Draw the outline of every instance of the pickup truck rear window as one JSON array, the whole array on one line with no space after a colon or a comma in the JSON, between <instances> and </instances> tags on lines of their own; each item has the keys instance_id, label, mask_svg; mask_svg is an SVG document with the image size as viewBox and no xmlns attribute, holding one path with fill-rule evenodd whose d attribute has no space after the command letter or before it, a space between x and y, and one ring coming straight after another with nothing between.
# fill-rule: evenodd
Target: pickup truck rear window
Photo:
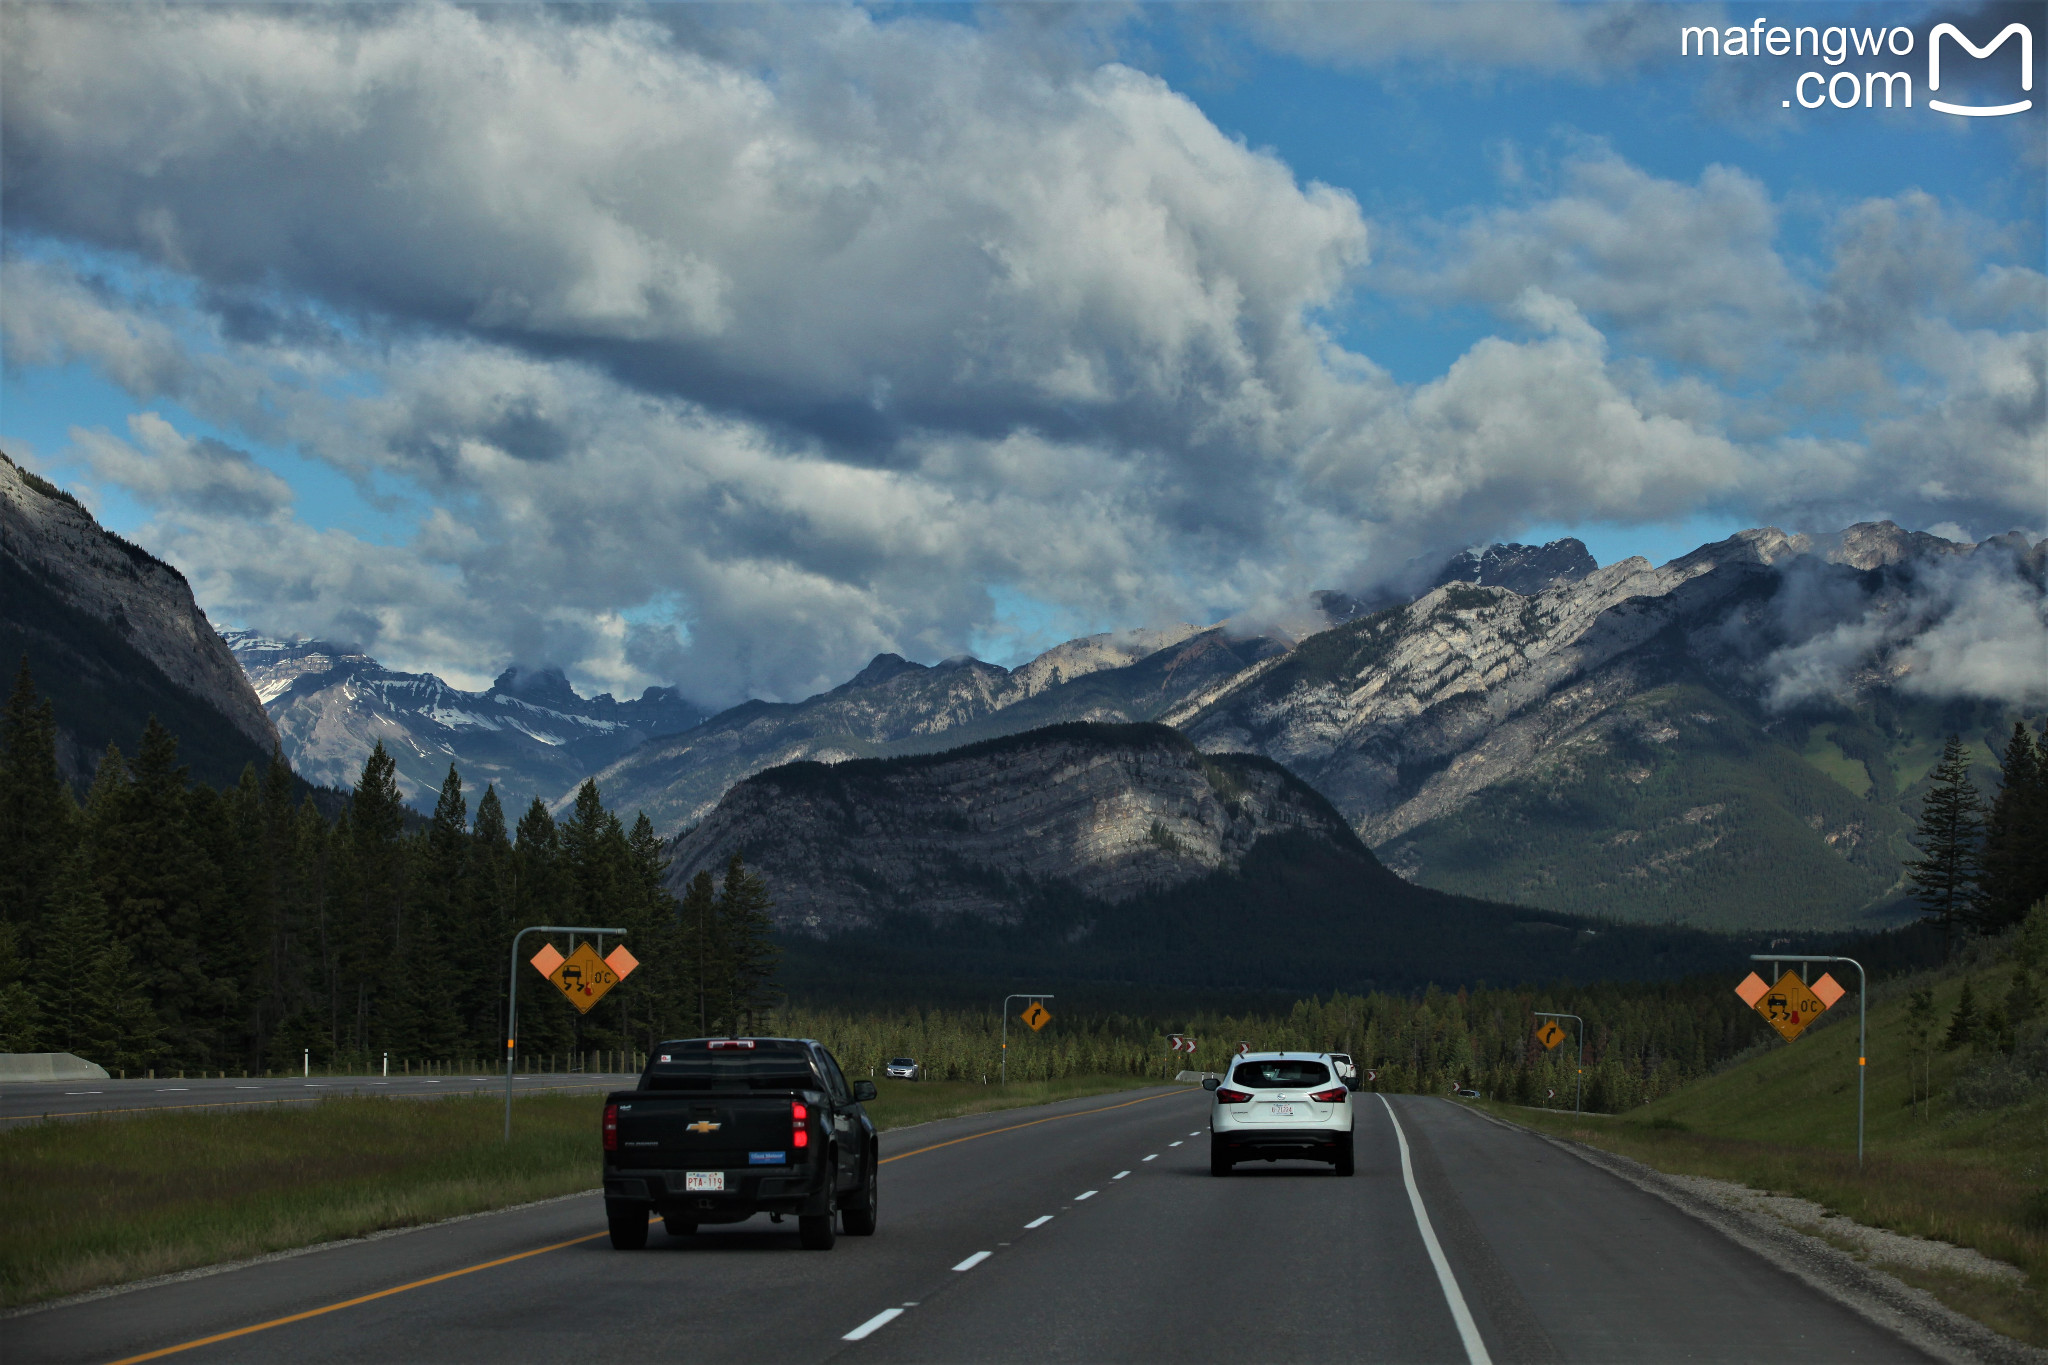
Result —
<instances>
[{"instance_id":1,"label":"pickup truck rear window","mask_svg":"<svg viewBox=\"0 0 2048 1365\"><path fill-rule=\"evenodd\" d=\"M730 1093L764 1090L821 1090L825 1089L805 1053L754 1052L729 1055L692 1056L652 1066L642 1086L646 1089Z\"/></svg>"}]
</instances>

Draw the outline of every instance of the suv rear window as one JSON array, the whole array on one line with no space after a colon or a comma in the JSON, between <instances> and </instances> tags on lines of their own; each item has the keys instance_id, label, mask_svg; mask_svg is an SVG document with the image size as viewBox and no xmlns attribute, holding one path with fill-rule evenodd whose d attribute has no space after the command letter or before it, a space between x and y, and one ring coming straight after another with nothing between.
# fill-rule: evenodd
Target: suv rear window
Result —
<instances>
[{"instance_id":1,"label":"suv rear window","mask_svg":"<svg viewBox=\"0 0 2048 1365\"><path fill-rule=\"evenodd\" d=\"M1232 1084L1247 1089L1304 1089L1324 1084L1331 1079L1329 1068L1321 1062L1303 1059L1269 1059L1239 1063L1232 1074Z\"/></svg>"},{"instance_id":2,"label":"suv rear window","mask_svg":"<svg viewBox=\"0 0 2048 1365\"><path fill-rule=\"evenodd\" d=\"M762 1049L750 1052L675 1054L674 1060L654 1063L643 1082L644 1089L734 1093L758 1090L825 1090L806 1052Z\"/></svg>"}]
</instances>

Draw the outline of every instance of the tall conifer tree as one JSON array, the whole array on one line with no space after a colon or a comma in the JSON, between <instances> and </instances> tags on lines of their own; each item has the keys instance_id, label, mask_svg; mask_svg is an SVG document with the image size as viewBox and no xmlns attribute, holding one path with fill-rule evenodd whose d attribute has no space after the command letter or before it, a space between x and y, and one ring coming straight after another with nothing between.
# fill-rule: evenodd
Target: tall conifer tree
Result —
<instances>
[{"instance_id":1,"label":"tall conifer tree","mask_svg":"<svg viewBox=\"0 0 2048 1365\"><path fill-rule=\"evenodd\" d=\"M24 655L0 722L0 921L31 926L42 911L54 871L75 837L71 797L58 771L55 752L56 727L52 702L38 697L28 661Z\"/></svg>"},{"instance_id":2,"label":"tall conifer tree","mask_svg":"<svg viewBox=\"0 0 2048 1365\"><path fill-rule=\"evenodd\" d=\"M1983 881L1986 917L1993 928L2020 923L2033 905L2048 896L2048 754L2023 723L2015 722L2002 762L2003 780L1986 822Z\"/></svg>"},{"instance_id":3,"label":"tall conifer tree","mask_svg":"<svg viewBox=\"0 0 2048 1365\"><path fill-rule=\"evenodd\" d=\"M1929 778L1931 786L1924 799L1915 840L1922 857L1907 864L1908 876L1927 916L1942 926L1945 953L1951 953L1956 933L1979 925L1982 916L1981 851L1983 832L1983 804L1969 777L1968 751L1957 735L1951 733Z\"/></svg>"}]
</instances>

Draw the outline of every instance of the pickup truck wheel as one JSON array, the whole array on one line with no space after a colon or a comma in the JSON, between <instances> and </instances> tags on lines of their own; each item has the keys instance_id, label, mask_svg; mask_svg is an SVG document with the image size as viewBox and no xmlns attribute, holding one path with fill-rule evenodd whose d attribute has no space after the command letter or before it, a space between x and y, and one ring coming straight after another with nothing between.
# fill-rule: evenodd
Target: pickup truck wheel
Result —
<instances>
[{"instance_id":1,"label":"pickup truck wheel","mask_svg":"<svg viewBox=\"0 0 2048 1365\"><path fill-rule=\"evenodd\" d=\"M871 1152L862 1193L842 1211L841 1220L844 1233L853 1236L872 1236L876 1230L878 1210L878 1178L875 1154Z\"/></svg>"},{"instance_id":2,"label":"pickup truck wheel","mask_svg":"<svg viewBox=\"0 0 2048 1365\"><path fill-rule=\"evenodd\" d=\"M673 1215L664 1217L664 1229L670 1237L685 1237L695 1235L698 1230L698 1225L695 1221Z\"/></svg>"},{"instance_id":3,"label":"pickup truck wheel","mask_svg":"<svg viewBox=\"0 0 2048 1365\"><path fill-rule=\"evenodd\" d=\"M831 1250L836 1243L835 1216L829 1213L822 1215L800 1215L798 1220L800 1245L806 1250Z\"/></svg>"},{"instance_id":4,"label":"pickup truck wheel","mask_svg":"<svg viewBox=\"0 0 2048 1365\"><path fill-rule=\"evenodd\" d=\"M648 1206L631 1202L606 1200L606 1210L611 1244L617 1250L639 1250L646 1246L649 1233Z\"/></svg>"}]
</instances>

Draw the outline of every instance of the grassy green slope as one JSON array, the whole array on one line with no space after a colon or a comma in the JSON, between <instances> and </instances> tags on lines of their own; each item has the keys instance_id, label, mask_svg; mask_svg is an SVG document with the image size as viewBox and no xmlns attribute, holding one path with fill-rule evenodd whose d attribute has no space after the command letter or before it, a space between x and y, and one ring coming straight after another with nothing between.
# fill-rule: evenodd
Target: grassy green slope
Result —
<instances>
[{"instance_id":1,"label":"grassy green slope","mask_svg":"<svg viewBox=\"0 0 2048 1365\"><path fill-rule=\"evenodd\" d=\"M1437 889L1579 914L1722 929L1765 927L1876 927L1868 911L1883 906L1896 882L1910 824L1894 804L1868 801L1843 784L1850 762L1835 749L1828 765L1811 761L1740 708L1704 687L1677 684L1648 692L1629 703L1620 722L1566 744L1531 775L1495 787L1378 850L1390 865Z\"/></svg>"},{"instance_id":2,"label":"grassy green slope","mask_svg":"<svg viewBox=\"0 0 2048 1365\"><path fill-rule=\"evenodd\" d=\"M1583 1119L1504 1108L1502 1113L1536 1127L1614 1150L1669 1172L1713 1177L1810 1199L1863 1223L1964 1245L2022 1268L2037 1287L2048 1275L2048 1095L2041 1092L2001 1108L1960 1108L1953 1098L1956 1079L1984 1061L1972 1050L1917 1049L1906 1007L1910 987L1933 984L1937 1025L1946 1028L1968 976L1981 1010L2006 997L2015 968L1981 961L1976 966L1884 985L1869 1014L1865 1164L1859 1169L1855 1158L1858 1035L1854 993L1844 998L1824 1023L1790 1045L1774 1041L1748 1059L1618 1118ZM2048 1345L2048 1319L2037 1289L2001 1286L1951 1274L1899 1272L1957 1308L2022 1339Z\"/></svg>"}]
</instances>

